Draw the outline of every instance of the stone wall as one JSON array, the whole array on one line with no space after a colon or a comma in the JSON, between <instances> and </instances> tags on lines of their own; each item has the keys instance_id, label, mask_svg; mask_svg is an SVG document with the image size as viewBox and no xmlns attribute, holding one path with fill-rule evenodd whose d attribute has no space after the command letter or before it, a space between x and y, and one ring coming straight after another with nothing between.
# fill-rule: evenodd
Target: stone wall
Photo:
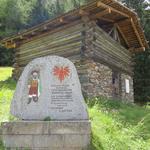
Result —
<instances>
[{"instance_id":1,"label":"stone wall","mask_svg":"<svg viewBox=\"0 0 150 150\"><path fill-rule=\"evenodd\" d=\"M91 59L87 59L75 63L79 76L82 88L83 93L85 97L88 97L103 96L111 99L114 98L113 93L112 76L112 69L105 65L95 61ZM133 82L132 78L128 75L120 71L121 72L117 72L120 74L120 84L121 86L119 88L120 93L119 97L117 97L114 99L122 99L123 101L132 102L134 101ZM126 93L126 89L125 80L128 79L130 84L130 92L128 93Z\"/></svg>"},{"instance_id":2,"label":"stone wall","mask_svg":"<svg viewBox=\"0 0 150 150\"><path fill-rule=\"evenodd\" d=\"M84 96L88 97L103 96L110 98L112 97L112 88L111 84L112 80L112 70L108 67L99 63L92 61L94 60L87 59L89 60L86 60L77 64L76 65L78 71L81 84L82 85L82 89Z\"/></svg>"}]
</instances>

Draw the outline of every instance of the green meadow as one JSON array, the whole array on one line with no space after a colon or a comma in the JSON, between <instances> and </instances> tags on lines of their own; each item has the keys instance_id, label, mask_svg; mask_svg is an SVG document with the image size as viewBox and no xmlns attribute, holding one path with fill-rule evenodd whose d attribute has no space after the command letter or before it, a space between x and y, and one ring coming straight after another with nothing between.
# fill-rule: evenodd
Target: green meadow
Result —
<instances>
[{"instance_id":1,"label":"green meadow","mask_svg":"<svg viewBox=\"0 0 150 150\"><path fill-rule=\"evenodd\" d=\"M88 99L86 100L87 104L92 127L92 138L90 150L150 150L150 106L146 105L141 107L134 104L129 104L114 100L109 100L105 98L99 97L98 98ZM8 121L12 121L14 118L10 114L10 105L11 101L16 85L16 83L11 77L12 68L8 67L1 67L0 70L0 122ZM0 143L0 150L4 150L4 147L2 143Z\"/></svg>"}]
</instances>

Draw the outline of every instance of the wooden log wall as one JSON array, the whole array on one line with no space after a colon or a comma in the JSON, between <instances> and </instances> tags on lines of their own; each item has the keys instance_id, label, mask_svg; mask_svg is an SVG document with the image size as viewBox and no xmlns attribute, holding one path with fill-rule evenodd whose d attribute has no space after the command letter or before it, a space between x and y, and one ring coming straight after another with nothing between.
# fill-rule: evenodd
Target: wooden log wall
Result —
<instances>
[{"instance_id":1,"label":"wooden log wall","mask_svg":"<svg viewBox=\"0 0 150 150\"><path fill-rule=\"evenodd\" d=\"M81 50L83 36L82 35L82 31L84 30L83 23L81 22L75 22L77 23L70 24L67 29L63 29L58 32L52 33L52 34L50 33L45 36L41 36L41 37L26 43L22 44L16 51L16 60L17 64L21 67L23 67L29 62L33 59L39 57L50 55L57 55L67 57L72 56L79 55Z\"/></svg>"},{"instance_id":2,"label":"wooden log wall","mask_svg":"<svg viewBox=\"0 0 150 150\"><path fill-rule=\"evenodd\" d=\"M15 68L14 74L20 74L26 64L35 58L50 55L57 55L65 57L67 57L73 61L74 62L78 61L83 57L88 57L93 58L97 60L101 63L104 63L112 68L113 67L119 69L128 73L132 73L132 64L131 53L126 49L122 47L119 43L115 41L104 31L100 28L94 22L89 20L83 21L84 20L81 20L74 22L64 26L65 27L60 27L55 31L44 34L46 35L41 35L35 39L30 39L32 40L25 43L22 43L15 53L16 57L15 56L15 61L17 65L16 70Z\"/></svg>"},{"instance_id":3,"label":"wooden log wall","mask_svg":"<svg viewBox=\"0 0 150 150\"><path fill-rule=\"evenodd\" d=\"M107 65L111 67L109 68L119 69L117 70L123 71L129 74L132 74L132 64L133 66L131 53L130 51L126 49L117 42L114 40L104 31L97 25L96 24L91 28L93 28L92 32L90 32L91 30L90 28L89 31L92 35L90 36L87 35L87 39L91 39L89 38L92 37L92 44L93 45L89 44L89 50L87 51L92 51L92 57L98 61Z\"/></svg>"}]
</instances>

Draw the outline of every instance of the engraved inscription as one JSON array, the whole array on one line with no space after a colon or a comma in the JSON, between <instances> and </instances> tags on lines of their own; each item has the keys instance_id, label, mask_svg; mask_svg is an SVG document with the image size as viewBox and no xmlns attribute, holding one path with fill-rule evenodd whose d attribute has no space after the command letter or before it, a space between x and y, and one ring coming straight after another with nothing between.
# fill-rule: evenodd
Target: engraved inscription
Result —
<instances>
[{"instance_id":1,"label":"engraved inscription","mask_svg":"<svg viewBox=\"0 0 150 150\"><path fill-rule=\"evenodd\" d=\"M51 105L52 105L51 109L54 109L60 112L72 112L72 110L71 109L67 109L69 108L68 105L73 102L72 93L72 89L68 87L70 86L68 85L52 85L51 88L52 86L51 93Z\"/></svg>"}]
</instances>

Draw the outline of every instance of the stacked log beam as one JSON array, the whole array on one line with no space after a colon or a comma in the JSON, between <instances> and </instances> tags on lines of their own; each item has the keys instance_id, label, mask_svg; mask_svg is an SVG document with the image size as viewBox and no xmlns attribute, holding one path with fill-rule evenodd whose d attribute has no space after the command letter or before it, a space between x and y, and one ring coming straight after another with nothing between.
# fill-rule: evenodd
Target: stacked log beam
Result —
<instances>
[{"instance_id":1,"label":"stacked log beam","mask_svg":"<svg viewBox=\"0 0 150 150\"><path fill-rule=\"evenodd\" d=\"M44 36L40 36L39 38L35 39L32 40L26 43L22 43L20 47L18 47L15 53L15 61L18 67L15 67L15 72L20 73L23 69L25 65L35 58L50 55L57 55L67 57L75 56L80 55L82 44L83 39L82 32L85 30L82 22L78 22L78 24L75 23L70 25L67 29L63 29L63 27L59 32L55 32L51 34L48 34Z\"/></svg>"},{"instance_id":2,"label":"stacked log beam","mask_svg":"<svg viewBox=\"0 0 150 150\"><path fill-rule=\"evenodd\" d=\"M106 64L111 68L115 68L123 71L127 73L132 74L132 57L130 52L119 44L119 43L114 40L106 33L96 25L92 28L94 28L93 32L94 36L93 44L94 54L93 58L94 57L98 59L102 62Z\"/></svg>"},{"instance_id":3,"label":"stacked log beam","mask_svg":"<svg viewBox=\"0 0 150 150\"><path fill-rule=\"evenodd\" d=\"M15 53L15 61L17 65L15 69L17 73L22 71L25 65L35 58L50 55L57 55L70 58L70 59L75 61L80 59L81 58L86 57L97 59L100 63L104 63L112 68L112 67L117 68L128 73L132 73L132 63L131 54L127 49L123 48L120 44L115 41L104 31L98 27L95 22L89 20L85 17L84 19L77 22L72 23L67 27L69 28L63 27L59 29L58 28L58 32L53 32L45 35L41 35L35 39L30 39L32 40L25 43L22 43L20 47L18 47Z\"/></svg>"}]
</instances>

